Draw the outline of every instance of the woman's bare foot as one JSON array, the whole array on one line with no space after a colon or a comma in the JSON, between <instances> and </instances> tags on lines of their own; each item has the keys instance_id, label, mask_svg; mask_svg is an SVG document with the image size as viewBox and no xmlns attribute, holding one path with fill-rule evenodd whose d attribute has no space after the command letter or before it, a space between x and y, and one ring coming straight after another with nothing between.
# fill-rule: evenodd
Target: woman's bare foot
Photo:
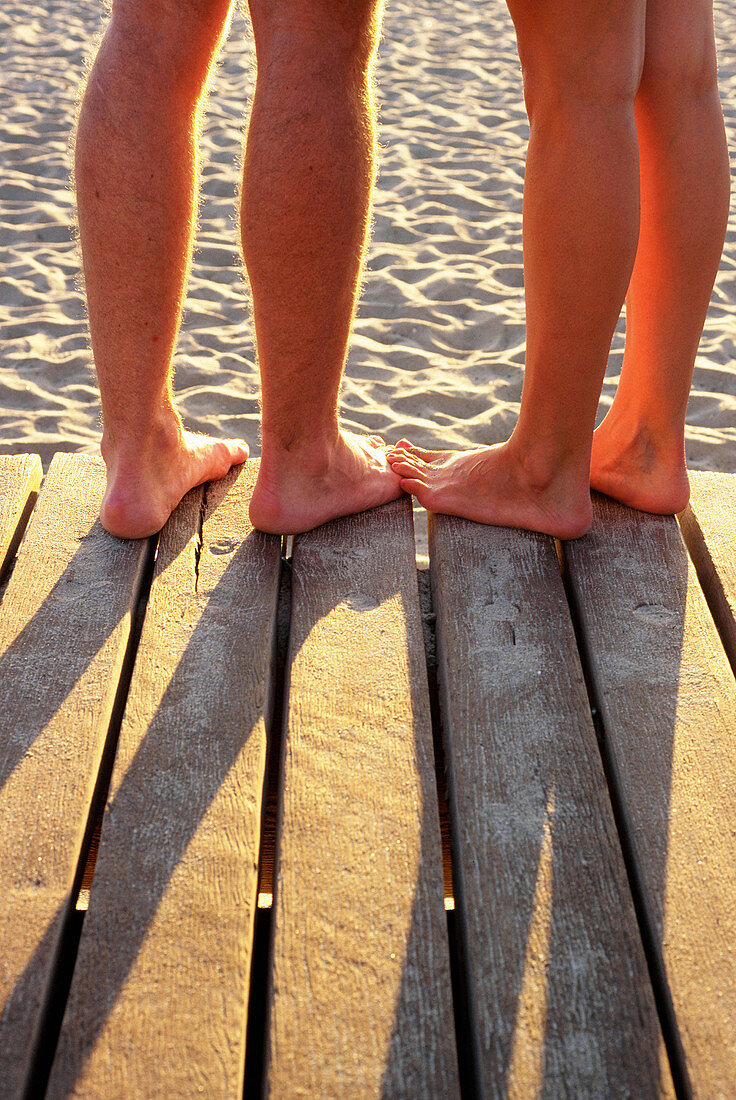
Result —
<instances>
[{"instance_id":1,"label":"woman's bare foot","mask_svg":"<svg viewBox=\"0 0 736 1100\"><path fill-rule=\"evenodd\" d=\"M532 476L511 442L491 447L482 447L468 452L428 451L412 446L407 440L402 440L388 451L388 459L395 473L400 475L402 489L412 493L424 507L433 512L456 515L482 523L538 531L563 539L578 538L589 529L592 519L592 508L587 484L577 471L570 471L561 466L548 477Z\"/></svg>"},{"instance_id":2,"label":"woman's bare foot","mask_svg":"<svg viewBox=\"0 0 736 1100\"><path fill-rule=\"evenodd\" d=\"M270 444L264 438L263 455L250 506L250 518L256 528L269 533L294 534L310 530L334 518L366 510L402 496L399 480L388 465L385 446L380 437L363 438L342 430L334 443L327 447L311 443L290 450Z\"/></svg>"},{"instance_id":3,"label":"woman's bare foot","mask_svg":"<svg viewBox=\"0 0 736 1100\"><path fill-rule=\"evenodd\" d=\"M615 420L610 413L594 433L592 451L590 481L591 487L633 508L655 514L675 514L684 509L689 499L690 491L685 462L684 440L666 441L648 427Z\"/></svg>"},{"instance_id":4,"label":"woman's bare foot","mask_svg":"<svg viewBox=\"0 0 736 1100\"><path fill-rule=\"evenodd\" d=\"M102 449L107 468L107 486L102 502L100 516L103 526L118 538L143 538L159 531L184 495L195 486L224 476L232 466L244 462L249 454L248 444L243 441L217 439L179 430L168 435L166 443L116 453L103 442Z\"/></svg>"}]
</instances>

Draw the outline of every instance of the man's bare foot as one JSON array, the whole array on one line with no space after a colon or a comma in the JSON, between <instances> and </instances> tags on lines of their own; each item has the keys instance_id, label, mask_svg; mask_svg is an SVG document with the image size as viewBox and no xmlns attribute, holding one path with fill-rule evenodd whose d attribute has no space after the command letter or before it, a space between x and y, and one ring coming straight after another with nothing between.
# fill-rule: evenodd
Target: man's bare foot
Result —
<instances>
[{"instance_id":1,"label":"man's bare foot","mask_svg":"<svg viewBox=\"0 0 736 1100\"><path fill-rule=\"evenodd\" d=\"M633 508L656 514L674 514L684 509L689 499L690 491L684 456L684 442L660 440L650 428L615 421L609 414L593 435L590 482L591 487Z\"/></svg>"},{"instance_id":2,"label":"man's bare foot","mask_svg":"<svg viewBox=\"0 0 736 1100\"><path fill-rule=\"evenodd\" d=\"M412 446L408 440L402 440L388 451L388 459L395 473L400 475L402 489L412 493L425 508L433 512L455 515L482 523L537 531L563 539L578 538L589 529L592 519L592 507L587 486L580 476L561 469L547 478L531 477L510 442L492 447L481 447L468 452L428 451Z\"/></svg>"},{"instance_id":3,"label":"man's bare foot","mask_svg":"<svg viewBox=\"0 0 736 1100\"><path fill-rule=\"evenodd\" d=\"M219 440L193 433L180 431L177 438L164 445L116 455L103 444L103 454L107 467L107 487L102 501L100 517L103 525L110 533L120 538L143 538L159 531L182 498L190 489L207 481L216 480L224 476L232 466L243 462L248 458L249 450L246 442L233 440Z\"/></svg>"},{"instance_id":4,"label":"man's bare foot","mask_svg":"<svg viewBox=\"0 0 736 1100\"><path fill-rule=\"evenodd\" d=\"M388 465L384 442L377 436L364 438L342 430L335 443L325 449L313 444L289 450L264 443L259 472L250 505L250 518L255 528L269 533L294 534L310 530L334 518L366 510L402 496L399 480Z\"/></svg>"}]
</instances>

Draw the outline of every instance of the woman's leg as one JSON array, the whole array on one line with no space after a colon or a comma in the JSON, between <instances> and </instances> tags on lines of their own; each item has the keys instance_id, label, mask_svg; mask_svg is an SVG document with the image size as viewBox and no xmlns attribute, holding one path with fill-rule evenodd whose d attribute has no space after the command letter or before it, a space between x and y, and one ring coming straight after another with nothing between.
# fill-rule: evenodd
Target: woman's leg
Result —
<instances>
[{"instance_id":1,"label":"woman's leg","mask_svg":"<svg viewBox=\"0 0 736 1100\"><path fill-rule=\"evenodd\" d=\"M634 507L665 514L681 510L688 501L689 490L685 466L684 424L694 362L724 241L729 204L729 166L723 119L716 81L716 61L711 0L648 0L644 70L635 106L640 155L641 225L636 261L627 297L627 331L622 377L610 411L594 436L590 484Z\"/></svg>"},{"instance_id":2,"label":"woman's leg","mask_svg":"<svg viewBox=\"0 0 736 1100\"><path fill-rule=\"evenodd\" d=\"M482 522L535 529L564 538L582 534L590 524L589 468L592 433L610 344L634 265L639 217L639 175L634 108L644 54L645 0L619 0L602 6L586 0L508 0L516 28L530 127L524 198L524 254L527 331L526 367L519 420L508 443L467 453L432 455L398 447L390 456L394 470L402 475L402 485L431 510L462 515Z\"/></svg>"}]
</instances>

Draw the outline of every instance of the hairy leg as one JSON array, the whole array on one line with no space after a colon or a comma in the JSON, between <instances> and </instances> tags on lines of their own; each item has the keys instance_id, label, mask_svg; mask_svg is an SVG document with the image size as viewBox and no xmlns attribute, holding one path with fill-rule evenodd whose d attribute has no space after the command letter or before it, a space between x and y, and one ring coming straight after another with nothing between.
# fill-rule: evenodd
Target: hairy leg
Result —
<instances>
[{"instance_id":1,"label":"hairy leg","mask_svg":"<svg viewBox=\"0 0 736 1100\"><path fill-rule=\"evenodd\" d=\"M516 27L530 128L524 197L524 254L527 331L526 365L519 420L508 443L463 454L425 458L404 446L388 454L394 470L402 476L402 485L431 510L469 516L483 522L541 530L564 538L582 534L590 524L589 470L592 434L610 343L631 275L638 231L638 167L634 104L643 59L645 0L619 0L603 5L574 0L508 0Z\"/></svg>"},{"instance_id":2,"label":"hairy leg","mask_svg":"<svg viewBox=\"0 0 736 1100\"><path fill-rule=\"evenodd\" d=\"M380 0L250 0L258 65L255 95L248 127L241 208L243 249L251 289L262 389L262 459L251 505L251 520L261 530L293 533L309 529L334 517L375 506L400 495L398 477L391 472L382 443L341 431L336 408L356 302L374 178L374 114L372 102L372 69L380 22Z\"/></svg>"},{"instance_id":3,"label":"hairy leg","mask_svg":"<svg viewBox=\"0 0 736 1100\"><path fill-rule=\"evenodd\" d=\"M109 475L100 518L109 531L121 537L142 537L159 530L183 495L196 484L225 475L230 466L247 458L247 445L239 441L219 441L185 432L174 406L171 384L172 361L191 253L196 194L195 141L197 108L228 12L230 0L197 0L178 6L152 0L115 0L112 18L90 74L79 117L75 162L79 225L94 358L100 386L103 417L102 451Z\"/></svg>"},{"instance_id":4,"label":"hairy leg","mask_svg":"<svg viewBox=\"0 0 736 1100\"><path fill-rule=\"evenodd\" d=\"M622 376L612 406L594 437L591 468L591 486L640 509L667 514L681 510L688 501L689 489L685 464L685 416L695 358L723 245L729 206L729 166L723 119L716 81L716 61L711 0L648 0L644 70L636 105L641 171L641 227L636 261L627 297L627 334Z\"/></svg>"}]
</instances>

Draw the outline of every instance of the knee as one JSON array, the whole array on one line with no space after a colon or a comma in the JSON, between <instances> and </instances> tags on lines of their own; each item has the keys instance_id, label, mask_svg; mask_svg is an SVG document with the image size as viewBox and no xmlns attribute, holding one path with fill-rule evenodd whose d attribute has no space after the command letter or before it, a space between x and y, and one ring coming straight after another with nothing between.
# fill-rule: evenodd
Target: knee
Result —
<instances>
[{"instance_id":1,"label":"knee","mask_svg":"<svg viewBox=\"0 0 736 1100\"><path fill-rule=\"evenodd\" d=\"M113 0L111 22L103 44L111 66L118 77L127 76L140 84L142 91L162 88L184 98L197 98L205 83L215 53L228 18L231 0Z\"/></svg>"},{"instance_id":2,"label":"knee","mask_svg":"<svg viewBox=\"0 0 736 1100\"><path fill-rule=\"evenodd\" d=\"M668 41L655 41L647 44L637 103L638 107L650 106L657 108L671 106L679 111L684 104L701 102L717 94L717 62L712 27L703 27L701 34L693 33L675 44Z\"/></svg>"},{"instance_id":3,"label":"knee","mask_svg":"<svg viewBox=\"0 0 736 1100\"><path fill-rule=\"evenodd\" d=\"M639 85L642 63L635 54L583 59L577 65L562 57L529 57L522 61L525 105L531 123L573 118L577 115L597 114L611 122L618 117L633 118L633 108Z\"/></svg>"},{"instance_id":4,"label":"knee","mask_svg":"<svg viewBox=\"0 0 736 1100\"><path fill-rule=\"evenodd\" d=\"M603 112L611 119L620 111L631 115L641 76L645 43L643 22L637 19L633 4L622 4L618 19L602 18L594 9L578 23L563 22L543 15L525 0L509 0L517 33L517 41L523 76L525 104L532 124L538 119L544 123L580 112Z\"/></svg>"},{"instance_id":5,"label":"knee","mask_svg":"<svg viewBox=\"0 0 736 1100\"><path fill-rule=\"evenodd\" d=\"M305 78L316 68L328 67L336 80L346 73L353 73L365 78L371 69L377 48L380 32L381 0L248 0L252 22L259 66L275 62L285 66L293 65Z\"/></svg>"}]
</instances>

